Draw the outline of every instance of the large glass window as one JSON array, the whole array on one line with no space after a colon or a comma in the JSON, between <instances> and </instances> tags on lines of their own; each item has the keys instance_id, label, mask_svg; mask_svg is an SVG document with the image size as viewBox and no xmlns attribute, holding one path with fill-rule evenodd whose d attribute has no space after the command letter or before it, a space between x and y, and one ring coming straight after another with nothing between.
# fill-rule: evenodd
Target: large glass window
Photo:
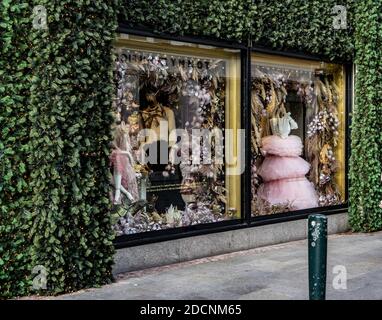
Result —
<instances>
[{"instance_id":1,"label":"large glass window","mask_svg":"<svg viewBox=\"0 0 382 320\"><path fill-rule=\"evenodd\" d=\"M240 218L240 169L235 171L240 162L238 132L240 128L240 51L195 44L121 34L115 45L116 56L115 71L116 94L113 107L115 117L113 150L110 158L112 176L110 196L114 206L113 215L116 219L115 228L117 235L130 234L208 223ZM233 135L226 135L229 130Z\"/></svg>"},{"instance_id":2,"label":"large glass window","mask_svg":"<svg viewBox=\"0 0 382 320\"><path fill-rule=\"evenodd\" d=\"M337 205L343 203L345 194L345 80L343 67L339 65L259 54L253 54L251 66L251 82L252 132L251 136L252 156L251 180L252 184L252 216L266 215L310 208Z\"/></svg>"}]
</instances>

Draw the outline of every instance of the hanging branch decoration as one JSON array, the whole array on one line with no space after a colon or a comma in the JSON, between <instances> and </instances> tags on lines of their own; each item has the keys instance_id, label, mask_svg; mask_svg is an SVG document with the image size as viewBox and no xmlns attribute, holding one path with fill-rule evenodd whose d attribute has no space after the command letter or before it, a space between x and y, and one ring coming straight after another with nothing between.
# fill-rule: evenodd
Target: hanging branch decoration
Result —
<instances>
[{"instance_id":1,"label":"hanging branch decoration","mask_svg":"<svg viewBox=\"0 0 382 320\"><path fill-rule=\"evenodd\" d=\"M284 75L280 74L268 74L255 67L252 84L251 99L251 106L252 112L251 116L252 130L254 134L252 137L252 152L255 153L255 156L260 155L261 141L262 137L272 134L270 127L269 120L276 115L280 116L286 113L285 104L287 95L286 82Z\"/></svg>"},{"instance_id":2,"label":"hanging branch decoration","mask_svg":"<svg viewBox=\"0 0 382 320\"><path fill-rule=\"evenodd\" d=\"M196 66L186 65L168 66L165 60L157 56L149 55L138 61L128 61L128 54L121 49L116 62L115 80L117 91L114 105L116 121L131 122L132 116L136 123L142 123L142 115L139 104L139 90L146 88L155 88L159 94L166 95L167 106L175 111L179 110L180 100L186 101L187 113L192 116L183 124L190 136L193 129L204 129L225 128L225 94L226 86L224 73L225 61L215 59L209 62L208 68L200 68ZM146 201L140 200L134 203L124 201L121 206L114 208L115 228L117 235L159 230L196 224L216 222L226 220L233 212L226 213L226 194L224 172L224 166L216 163L196 163L191 160L187 163L180 164L183 181L179 188L183 198L187 200L185 210L182 211L171 205L166 212L157 212L155 208L156 196ZM139 143L136 137L138 130L130 136L133 150L138 154ZM212 159L223 151L216 147L214 138L211 142ZM202 148L202 161L209 151L203 143ZM187 150L191 155L193 146ZM136 169L138 178L140 173L136 165ZM171 186L157 186L161 188Z\"/></svg>"},{"instance_id":3,"label":"hanging branch decoration","mask_svg":"<svg viewBox=\"0 0 382 320\"><path fill-rule=\"evenodd\" d=\"M312 167L309 178L315 184L319 197L319 206L325 206L335 205L341 203L341 195L334 179L338 168L338 163L335 157L334 151L338 143L339 131L339 123L337 106L339 98L339 91L334 82L335 81L329 81L326 76L325 81L317 80L314 83L314 90L307 90L311 95L306 97L307 107L313 110L313 114L308 125L306 145L306 156Z\"/></svg>"},{"instance_id":4,"label":"hanging branch decoration","mask_svg":"<svg viewBox=\"0 0 382 320\"><path fill-rule=\"evenodd\" d=\"M272 205L265 200L257 196L257 191L260 184L260 178L257 174L257 167L262 162L263 158L261 151L262 144L261 143L262 137L272 134L270 127L270 119L276 115L281 116L286 113L285 104L287 95L286 80L282 74L269 74L263 71L258 68L254 68L254 74L251 86L251 125L252 129L251 138L251 149L252 153L251 168L251 191L252 195L251 204L251 211L253 216L265 215L289 211L292 209L291 204Z\"/></svg>"},{"instance_id":5,"label":"hanging branch decoration","mask_svg":"<svg viewBox=\"0 0 382 320\"><path fill-rule=\"evenodd\" d=\"M339 100L339 90L331 76L321 77L322 81L318 79L314 81L297 81L290 78L286 71L281 73L275 73L265 68L255 68L253 72L251 98L251 121L252 131L251 138L252 160L251 176L252 208L252 215L257 216L289 211L293 208L287 204L280 206L273 206L257 196L257 191L262 179L257 175L256 168L260 165L264 158L261 152L261 138L272 134L269 123L272 117L286 114L285 102L289 91L295 91L302 101L306 112L307 132L305 147L306 160L311 164L311 168L308 179L314 184L319 196L319 206L326 206L335 205L341 203L341 195L334 179L338 168L338 163L335 157L335 150L338 144L339 132L339 121L337 108Z\"/></svg>"}]
</instances>

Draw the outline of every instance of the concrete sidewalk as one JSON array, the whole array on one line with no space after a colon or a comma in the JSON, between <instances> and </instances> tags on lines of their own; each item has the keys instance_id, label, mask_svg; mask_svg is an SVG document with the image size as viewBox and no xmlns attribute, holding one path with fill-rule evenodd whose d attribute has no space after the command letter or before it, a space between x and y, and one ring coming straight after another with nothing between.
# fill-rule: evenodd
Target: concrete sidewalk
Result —
<instances>
[{"instance_id":1,"label":"concrete sidewalk","mask_svg":"<svg viewBox=\"0 0 382 320\"><path fill-rule=\"evenodd\" d=\"M119 276L116 283L97 289L84 290L73 294L56 297L56 299L120 299L124 300L169 299L183 300L196 299L308 299L307 241L297 241L284 244L244 251L157 268L124 274ZM370 234L350 234L329 236L328 261L327 299L382 299L382 232ZM332 284L334 276L332 268L337 265L345 266L347 271L347 290L334 290Z\"/></svg>"}]
</instances>

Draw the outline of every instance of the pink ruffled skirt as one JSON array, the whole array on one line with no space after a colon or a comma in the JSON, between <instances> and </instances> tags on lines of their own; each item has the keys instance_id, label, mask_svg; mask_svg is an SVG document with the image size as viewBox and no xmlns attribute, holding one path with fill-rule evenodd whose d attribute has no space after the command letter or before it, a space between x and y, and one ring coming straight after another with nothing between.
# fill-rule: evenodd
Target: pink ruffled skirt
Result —
<instances>
[{"instance_id":1,"label":"pink ruffled skirt","mask_svg":"<svg viewBox=\"0 0 382 320\"><path fill-rule=\"evenodd\" d=\"M265 155L265 159L259 168L257 173L261 176L264 181L259 187L257 194L258 196L273 205L288 205L295 210L311 208L318 206L318 198L313 184L305 177L310 169L310 164L300 157L303 148L301 140L298 136L291 135L284 139L275 135L263 137L262 143L263 145L262 149Z\"/></svg>"},{"instance_id":2,"label":"pink ruffled skirt","mask_svg":"<svg viewBox=\"0 0 382 320\"><path fill-rule=\"evenodd\" d=\"M290 205L291 209L297 210L318 207L318 202L317 195L312 183L308 181L305 177L301 178L293 178L287 179L277 180L266 182L261 185L258 190L258 196L263 199L266 200L273 205Z\"/></svg>"},{"instance_id":3,"label":"pink ruffled skirt","mask_svg":"<svg viewBox=\"0 0 382 320\"><path fill-rule=\"evenodd\" d=\"M282 179L304 177L309 172L310 168L310 164L302 158L298 157L287 157L271 156L267 156L263 161L257 172L261 176L265 182Z\"/></svg>"},{"instance_id":4,"label":"pink ruffled skirt","mask_svg":"<svg viewBox=\"0 0 382 320\"><path fill-rule=\"evenodd\" d=\"M303 147L302 142L300 137L293 135L291 135L284 139L276 135L267 136L262 138L262 151L267 155L273 155L285 157L285 156L290 157L299 157L302 153Z\"/></svg>"}]
</instances>

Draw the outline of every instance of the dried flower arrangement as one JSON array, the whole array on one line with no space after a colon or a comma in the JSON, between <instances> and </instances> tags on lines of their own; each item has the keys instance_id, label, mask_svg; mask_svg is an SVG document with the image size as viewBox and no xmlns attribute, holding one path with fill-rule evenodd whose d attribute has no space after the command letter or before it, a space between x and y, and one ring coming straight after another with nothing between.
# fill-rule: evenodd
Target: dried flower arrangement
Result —
<instances>
[{"instance_id":1,"label":"dried flower arrangement","mask_svg":"<svg viewBox=\"0 0 382 320\"><path fill-rule=\"evenodd\" d=\"M257 196L257 191L262 179L257 174L257 168L264 158L261 152L261 143L262 137L272 134L270 127L270 119L276 115L286 113L285 105L287 94L286 81L285 76L281 74L275 75L271 75L255 67L253 80L251 86L251 125L252 129L251 138L251 149L252 153L251 168L251 191L252 195L251 204L251 208L252 216L267 215L276 213L289 211L293 209L290 203L286 203L281 205L276 206L272 205L265 200Z\"/></svg>"},{"instance_id":2,"label":"dried flower arrangement","mask_svg":"<svg viewBox=\"0 0 382 320\"><path fill-rule=\"evenodd\" d=\"M122 50L119 54L116 64L115 80L117 89L117 93L114 102L116 120L129 122L133 119L135 124L142 122L138 94L139 90L146 87L156 88L160 94L166 95L167 106L175 111L186 105L188 114L192 115L190 119L182 125L190 134L193 129L205 129L224 128L225 110L225 62L221 60L210 60L207 68L200 68L196 66L186 65L168 66L166 61L157 56L151 56L135 61L128 61L127 56ZM230 219L230 212L226 213L226 194L224 172L224 166L216 163L206 164L193 163L192 159L187 163L181 163L179 167L182 175L183 181L179 188L186 205L185 210L179 210L171 205L166 212L158 212L155 208L155 196L132 203L125 198L120 207L113 210L116 218L115 229L117 235L128 234L165 229L203 223L210 223ZM216 147L212 139L212 158L217 152L224 152ZM136 143L132 146L136 152L139 147L137 140L131 137L131 141ZM207 152L202 145L202 156ZM137 170L137 177L142 174ZM169 170L173 167L169 164Z\"/></svg>"},{"instance_id":3,"label":"dried flower arrangement","mask_svg":"<svg viewBox=\"0 0 382 320\"><path fill-rule=\"evenodd\" d=\"M303 103L306 112L307 132L305 143L305 159L312 164L308 179L314 184L319 196L319 206L338 205L341 201L341 196L335 181L334 177L338 167L334 152L338 143L339 131L339 123L337 106L339 99L339 91L331 76L318 77L313 81L297 81L289 79L286 73L267 73L265 68L255 68L252 80L251 103L252 114L251 112L252 133L251 138L252 160L251 181L252 203L252 216L265 215L284 212L293 210L293 204L282 204L276 208L257 196L257 191L262 179L257 175L256 170L263 160L263 156L261 152L261 137L271 134L268 120L275 115L285 113L285 103L289 91L295 91Z\"/></svg>"},{"instance_id":4,"label":"dried flower arrangement","mask_svg":"<svg viewBox=\"0 0 382 320\"><path fill-rule=\"evenodd\" d=\"M252 84L251 97L251 107L252 111L251 115L252 131L254 133L252 136L252 152L256 157L261 154L260 150L261 146L261 138L271 134L270 124L270 120L273 116L282 114L286 112L285 105L287 95L286 82L285 76L281 74L275 75L277 76L267 74L259 69L255 68Z\"/></svg>"},{"instance_id":5,"label":"dried flower arrangement","mask_svg":"<svg viewBox=\"0 0 382 320\"><path fill-rule=\"evenodd\" d=\"M335 174L338 169L338 164L335 156L334 151L338 143L339 131L339 126L338 111L337 107L339 99L339 91L334 82L325 77L324 82L319 79L315 80L313 84L309 84L312 89L304 91L309 93L309 96L305 96L307 109L310 109L308 121L308 127L306 143L306 156L312 167L309 178L315 184L319 197L319 206L326 206L335 205L341 203L341 196L334 178Z\"/></svg>"}]
</instances>

